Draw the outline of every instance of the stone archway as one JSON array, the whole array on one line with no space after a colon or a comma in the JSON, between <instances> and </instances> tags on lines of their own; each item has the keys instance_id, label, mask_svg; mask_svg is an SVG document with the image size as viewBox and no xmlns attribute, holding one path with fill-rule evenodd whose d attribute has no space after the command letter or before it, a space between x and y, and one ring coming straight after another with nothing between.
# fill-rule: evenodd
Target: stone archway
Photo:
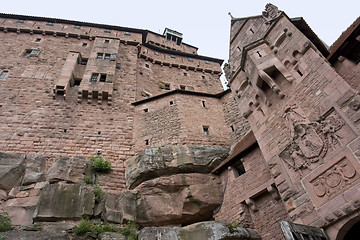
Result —
<instances>
[{"instance_id":1,"label":"stone archway","mask_svg":"<svg viewBox=\"0 0 360 240\"><path fill-rule=\"evenodd\" d=\"M338 233L336 237L336 240L347 240L358 239L358 236L360 236L360 216L358 215L352 218L346 218L341 221L342 225L339 229ZM339 225L341 224L336 224Z\"/></svg>"}]
</instances>

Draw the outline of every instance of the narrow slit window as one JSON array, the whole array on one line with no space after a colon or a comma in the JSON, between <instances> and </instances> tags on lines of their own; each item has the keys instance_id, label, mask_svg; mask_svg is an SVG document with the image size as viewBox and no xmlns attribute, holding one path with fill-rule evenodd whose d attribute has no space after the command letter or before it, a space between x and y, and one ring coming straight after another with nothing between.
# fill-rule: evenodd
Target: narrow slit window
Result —
<instances>
[{"instance_id":1,"label":"narrow slit window","mask_svg":"<svg viewBox=\"0 0 360 240\"><path fill-rule=\"evenodd\" d=\"M231 125L230 127L233 133L235 131L234 127Z\"/></svg>"},{"instance_id":2,"label":"narrow slit window","mask_svg":"<svg viewBox=\"0 0 360 240\"><path fill-rule=\"evenodd\" d=\"M205 107L206 107L205 102L206 101L202 100L202 106Z\"/></svg>"},{"instance_id":3,"label":"narrow slit window","mask_svg":"<svg viewBox=\"0 0 360 240\"><path fill-rule=\"evenodd\" d=\"M209 127L207 126L203 126L203 129L204 135L208 136L209 134Z\"/></svg>"},{"instance_id":4,"label":"narrow slit window","mask_svg":"<svg viewBox=\"0 0 360 240\"><path fill-rule=\"evenodd\" d=\"M145 145L149 145L149 140L147 138L145 141Z\"/></svg>"},{"instance_id":5,"label":"narrow slit window","mask_svg":"<svg viewBox=\"0 0 360 240\"><path fill-rule=\"evenodd\" d=\"M301 78L303 75L303 73L299 70L297 70L297 72L300 76Z\"/></svg>"}]
</instances>

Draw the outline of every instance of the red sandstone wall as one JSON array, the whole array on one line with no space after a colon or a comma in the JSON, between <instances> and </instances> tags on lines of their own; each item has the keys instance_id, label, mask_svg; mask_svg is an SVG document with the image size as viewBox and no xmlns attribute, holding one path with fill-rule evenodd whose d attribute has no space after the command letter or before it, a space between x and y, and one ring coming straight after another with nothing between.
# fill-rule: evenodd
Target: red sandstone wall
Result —
<instances>
[{"instance_id":1,"label":"red sandstone wall","mask_svg":"<svg viewBox=\"0 0 360 240\"><path fill-rule=\"evenodd\" d=\"M339 58L343 61L338 60L334 63L334 67L335 69L354 90L360 91L360 85L358 80L360 72L360 64L356 64L353 62L343 57Z\"/></svg>"}]
</instances>

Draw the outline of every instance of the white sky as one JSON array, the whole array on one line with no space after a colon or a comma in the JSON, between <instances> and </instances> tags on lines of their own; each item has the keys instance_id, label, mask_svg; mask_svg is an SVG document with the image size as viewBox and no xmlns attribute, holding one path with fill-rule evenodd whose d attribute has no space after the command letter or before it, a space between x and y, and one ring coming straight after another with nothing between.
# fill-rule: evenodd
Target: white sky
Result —
<instances>
[{"instance_id":1,"label":"white sky","mask_svg":"<svg viewBox=\"0 0 360 240\"><path fill-rule=\"evenodd\" d=\"M230 19L227 12L231 12L234 17L244 17L261 14L268 0L224 0L220 1L208 0L135 0L131 1L117 0L87 0L18 0L2 0L0 12L25 15L58 18L113 25L151 30L162 34L165 26L183 33L184 42L199 48L198 54L228 60L228 54ZM360 0L311 0L300 0L296 1L286 0L272 0L271 2L281 10L285 11L290 18L302 16L317 35L330 46L344 30L359 16L360 8Z\"/></svg>"}]
</instances>

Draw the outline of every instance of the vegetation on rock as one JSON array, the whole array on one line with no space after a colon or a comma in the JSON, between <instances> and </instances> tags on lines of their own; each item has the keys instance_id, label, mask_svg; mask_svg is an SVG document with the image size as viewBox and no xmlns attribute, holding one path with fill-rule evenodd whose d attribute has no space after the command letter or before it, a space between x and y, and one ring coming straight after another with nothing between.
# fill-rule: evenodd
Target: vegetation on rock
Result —
<instances>
[{"instance_id":1,"label":"vegetation on rock","mask_svg":"<svg viewBox=\"0 0 360 240\"><path fill-rule=\"evenodd\" d=\"M105 159L101 156L96 156L98 157L92 157L88 158L92 161L92 168L93 168L95 172L103 173L107 173L111 171L112 167L111 166L111 162Z\"/></svg>"},{"instance_id":2,"label":"vegetation on rock","mask_svg":"<svg viewBox=\"0 0 360 240\"><path fill-rule=\"evenodd\" d=\"M4 213L0 213L0 232L4 232L12 230L12 226L10 217L8 215L6 212L2 212Z\"/></svg>"},{"instance_id":3,"label":"vegetation on rock","mask_svg":"<svg viewBox=\"0 0 360 240\"><path fill-rule=\"evenodd\" d=\"M95 203L100 203L102 199L105 195L105 192L100 188L102 187L98 186L94 189L95 199Z\"/></svg>"}]
</instances>

